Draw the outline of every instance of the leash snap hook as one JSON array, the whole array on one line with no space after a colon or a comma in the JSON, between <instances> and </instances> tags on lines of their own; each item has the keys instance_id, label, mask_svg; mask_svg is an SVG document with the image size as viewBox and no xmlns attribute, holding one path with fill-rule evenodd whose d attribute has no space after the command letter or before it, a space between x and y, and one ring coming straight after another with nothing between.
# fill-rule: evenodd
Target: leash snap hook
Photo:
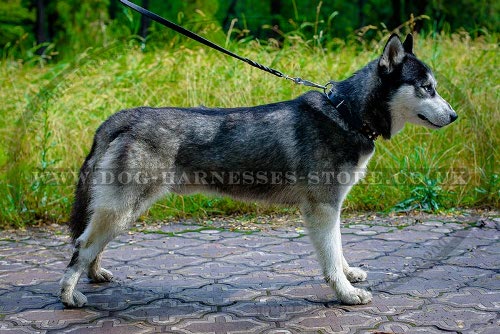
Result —
<instances>
[{"instance_id":1,"label":"leash snap hook","mask_svg":"<svg viewBox=\"0 0 500 334\"><path fill-rule=\"evenodd\" d=\"M287 77L287 79L289 79L298 84L310 87L320 88L322 89L326 89L326 87L322 85L315 83L311 81L305 80L299 77L294 77L296 78L291 77Z\"/></svg>"},{"instance_id":2,"label":"leash snap hook","mask_svg":"<svg viewBox=\"0 0 500 334\"><path fill-rule=\"evenodd\" d=\"M323 91L325 95L329 96L332 91L334 86L334 82L332 81L328 81L323 87ZM331 87L330 88L330 89L327 88Z\"/></svg>"}]
</instances>

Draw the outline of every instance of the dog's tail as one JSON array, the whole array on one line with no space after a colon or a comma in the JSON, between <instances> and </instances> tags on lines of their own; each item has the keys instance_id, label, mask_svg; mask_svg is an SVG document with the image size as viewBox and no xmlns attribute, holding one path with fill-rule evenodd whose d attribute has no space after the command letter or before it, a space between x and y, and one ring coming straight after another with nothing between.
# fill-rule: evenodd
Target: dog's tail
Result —
<instances>
[{"instance_id":1,"label":"dog's tail","mask_svg":"<svg viewBox=\"0 0 500 334\"><path fill-rule=\"evenodd\" d=\"M125 132L129 129L131 119L134 109L122 111L113 115L99 127L95 134L93 144L90 152L86 158L80 170L78 182L75 193L74 201L70 217L69 226L73 241L80 237L89 223L92 212L91 206L92 196L92 184L95 179L95 171L106 152L111 142L121 134Z\"/></svg>"},{"instance_id":2,"label":"dog's tail","mask_svg":"<svg viewBox=\"0 0 500 334\"><path fill-rule=\"evenodd\" d=\"M90 215L91 187L96 160L97 161L101 159L96 159L97 143L97 135L96 133L92 147L81 168L79 174L78 183L76 188L74 200L70 217L69 225L72 238L74 242L84 231L89 222Z\"/></svg>"}]
</instances>

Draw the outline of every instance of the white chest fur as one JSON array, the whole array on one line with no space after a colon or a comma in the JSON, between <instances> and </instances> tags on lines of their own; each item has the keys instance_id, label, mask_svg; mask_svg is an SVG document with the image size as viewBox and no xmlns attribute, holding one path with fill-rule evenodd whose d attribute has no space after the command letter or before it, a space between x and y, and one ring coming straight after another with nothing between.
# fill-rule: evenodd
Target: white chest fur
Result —
<instances>
[{"instance_id":1,"label":"white chest fur","mask_svg":"<svg viewBox=\"0 0 500 334\"><path fill-rule=\"evenodd\" d=\"M362 155L360 155L356 168L354 175L354 180L353 184L355 184L360 180L366 175L367 167L367 165L373 155L374 151L373 151L368 154Z\"/></svg>"}]
</instances>

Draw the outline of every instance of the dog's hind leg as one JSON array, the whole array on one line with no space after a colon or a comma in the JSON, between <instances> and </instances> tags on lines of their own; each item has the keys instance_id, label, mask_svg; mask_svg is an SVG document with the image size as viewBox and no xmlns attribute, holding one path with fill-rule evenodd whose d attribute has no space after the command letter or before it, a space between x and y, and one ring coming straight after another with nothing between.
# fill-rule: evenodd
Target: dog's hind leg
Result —
<instances>
[{"instance_id":1,"label":"dog's hind leg","mask_svg":"<svg viewBox=\"0 0 500 334\"><path fill-rule=\"evenodd\" d=\"M113 279L113 274L109 271L101 267L102 251L101 251L91 263L89 266L88 271L88 276L94 284L95 283L100 283L109 282Z\"/></svg>"},{"instance_id":2,"label":"dog's hind leg","mask_svg":"<svg viewBox=\"0 0 500 334\"><path fill-rule=\"evenodd\" d=\"M342 250L340 230L340 208L332 205L315 203L308 203L302 206L302 213L308 226L310 237L317 251L319 261L324 273L325 279L332 287L336 292L339 299L342 303L349 304L365 304L371 301L371 293L365 290L353 287L347 278L344 272L344 259L342 254Z\"/></svg>"},{"instance_id":3,"label":"dog's hind leg","mask_svg":"<svg viewBox=\"0 0 500 334\"><path fill-rule=\"evenodd\" d=\"M128 226L131 221L136 217L132 215L132 210L128 209L122 209L118 210L105 208L95 208L92 214L90 222L81 236L76 240L74 253L61 281L61 300L66 307L81 307L86 303L87 299L83 294L75 289L77 283L82 273L88 269L98 267L100 262L98 258L109 241L110 241L119 233ZM91 274L104 273L100 267Z\"/></svg>"}]
</instances>

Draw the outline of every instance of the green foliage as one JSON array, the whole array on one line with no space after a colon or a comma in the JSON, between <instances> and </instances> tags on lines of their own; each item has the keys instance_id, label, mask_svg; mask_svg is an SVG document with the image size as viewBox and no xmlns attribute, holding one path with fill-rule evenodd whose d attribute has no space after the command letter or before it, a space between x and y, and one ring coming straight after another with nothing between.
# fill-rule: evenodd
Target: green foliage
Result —
<instances>
[{"instance_id":1,"label":"green foliage","mask_svg":"<svg viewBox=\"0 0 500 334\"><path fill-rule=\"evenodd\" d=\"M151 10L203 35L210 34L210 38L218 43L223 43L227 31L239 32L231 37L241 39L256 38L281 45L291 38L300 39L331 50L343 45L344 40L362 36L364 40L378 38L378 26L390 31L400 28L402 24L416 18L411 27L423 32L454 32L464 29L474 36L494 34L499 31L500 2L492 0L470 1L428 0L415 2L411 1L377 0L339 1L281 0L266 1L256 0L213 0L163 1L149 1ZM137 40L142 17L115 0L44 0L46 17L45 27L51 49L45 52L44 59L66 61L91 47L106 47L117 41L123 42L134 35ZM30 60L37 49L35 34L36 11L35 0L7 0L0 3L0 50L14 58ZM141 40L143 48L154 49L168 44L172 47L185 45L187 40L153 22L146 40ZM399 10L393 6L399 3Z\"/></svg>"},{"instance_id":2,"label":"green foliage","mask_svg":"<svg viewBox=\"0 0 500 334\"><path fill-rule=\"evenodd\" d=\"M419 175L417 176L420 180L422 182L411 190L411 197L400 202L393 207L391 211L400 212L406 212L416 210L420 210L428 212L435 212L444 207L443 202L443 188L439 185L440 181L435 179L430 179Z\"/></svg>"},{"instance_id":3,"label":"green foliage","mask_svg":"<svg viewBox=\"0 0 500 334\"><path fill-rule=\"evenodd\" d=\"M5 49L16 50L17 55L27 55L29 50L33 43L34 39L31 26L34 24L35 16L35 12L26 6L23 6L22 0L9 0L0 2L0 49L5 57Z\"/></svg>"},{"instance_id":4,"label":"green foliage","mask_svg":"<svg viewBox=\"0 0 500 334\"><path fill-rule=\"evenodd\" d=\"M425 147L416 147L413 155L404 157L400 162L399 175L393 180L397 181L393 186L409 188L411 195L410 197L396 204L391 210L396 212L417 210L421 210L429 212L435 212L447 206L446 199L452 195L451 191L445 192L441 186L443 182L443 173L445 177L449 170L443 171L439 169L441 157L437 155L429 157ZM446 150L444 153L449 154L450 150ZM450 183L450 180L446 180Z\"/></svg>"}]
</instances>

